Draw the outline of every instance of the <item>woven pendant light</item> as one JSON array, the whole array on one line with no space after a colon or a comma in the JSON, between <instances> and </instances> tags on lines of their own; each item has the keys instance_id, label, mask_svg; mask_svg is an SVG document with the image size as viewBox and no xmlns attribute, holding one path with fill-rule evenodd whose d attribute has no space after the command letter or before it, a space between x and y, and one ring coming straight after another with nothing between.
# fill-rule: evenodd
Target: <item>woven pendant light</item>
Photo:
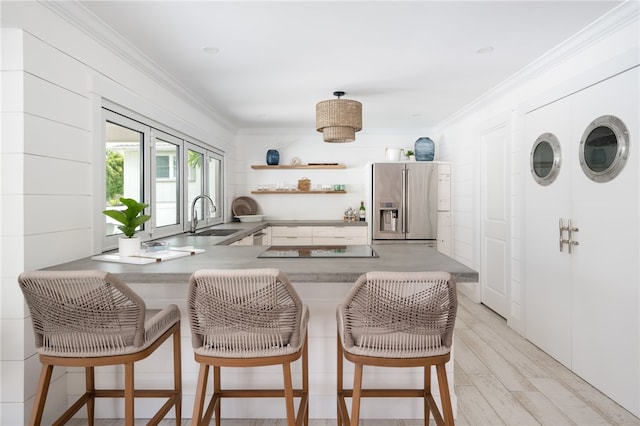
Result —
<instances>
[{"instance_id":1,"label":"woven pendant light","mask_svg":"<svg viewBox=\"0 0 640 426\"><path fill-rule=\"evenodd\" d=\"M350 142L355 141L355 132L362 130L362 106L360 102L352 100L340 99L346 93L337 91L332 93L339 98L319 102L316 106L316 131L323 133L323 138L325 142L337 143Z\"/></svg>"}]
</instances>

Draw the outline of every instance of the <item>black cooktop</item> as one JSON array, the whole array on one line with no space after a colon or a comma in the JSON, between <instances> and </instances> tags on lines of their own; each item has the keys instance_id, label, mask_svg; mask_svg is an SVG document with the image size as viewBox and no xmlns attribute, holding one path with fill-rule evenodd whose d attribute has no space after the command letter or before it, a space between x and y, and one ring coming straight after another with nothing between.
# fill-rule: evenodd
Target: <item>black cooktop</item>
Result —
<instances>
[{"instance_id":1,"label":"black cooktop","mask_svg":"<svg viewBox=\"0 0 640 426\"><path fill-rule=\"evenodd\" d=\"M310 246L271 246L264 252L257 257L262 258L376 258L380 256L368 245L336 245L316 246L312 245Z\"/></svg>"}]
</instances>

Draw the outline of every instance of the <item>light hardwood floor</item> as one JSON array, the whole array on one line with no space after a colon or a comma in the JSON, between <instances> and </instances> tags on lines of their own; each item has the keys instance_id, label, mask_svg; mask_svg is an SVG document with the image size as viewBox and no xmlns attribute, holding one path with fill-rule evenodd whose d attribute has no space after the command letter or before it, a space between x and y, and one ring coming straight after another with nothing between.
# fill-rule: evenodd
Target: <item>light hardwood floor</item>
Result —
<instances>
[{"instance_id":1,"label":"light hardwood floor","mask_svg":"<svg viewBox=\"0 0 640 426\"><path fill-rule=\"evenodd\" d=\"M640 420L614 402L533 345L507 326L505 320L484 306L473 303L466 297L460 295L458 314L456 322L454 358L455 366L455 390L458 400L457 425L484 426L511 425L640 425ZM286 426L286 421L279 419L223 420L222 426ZM419 420L361 420L361 426L416 426L424 424ZM337 422L333 419L311 420L310 426L334 426ZM96 426L116 426L122 423L118 420L100 420ZM175 421L162 421L161 426L175 425ZM72 421L69 425L78 426L86 423L81 421ZM190 425L189 420L183 420L182 425ZM184 407L183 411L190 412L189 407ZM142 420L135 425L147 424Z\"/></svg>"}]
</instances>

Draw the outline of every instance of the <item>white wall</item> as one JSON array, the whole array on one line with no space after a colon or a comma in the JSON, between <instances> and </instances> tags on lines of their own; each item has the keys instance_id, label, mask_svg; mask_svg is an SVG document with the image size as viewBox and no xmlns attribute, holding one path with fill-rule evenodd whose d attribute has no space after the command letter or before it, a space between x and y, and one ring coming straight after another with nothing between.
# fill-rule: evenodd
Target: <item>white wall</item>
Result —
<instances>
[{"instance_id":1,"label":"white wall","mask_svg":"<svg viewBox=\"0 0 640 426\"><path fill-rule=\"evenodd\" d=\"M27 423L40 366L34 347L28 313L16 282L18 273L89 256L94 253L94 202L96 198L96 178L101 172L94 158L101 143L100 109L104 98L199 140L216 146L234 157L233 131L221 122L212 120L213 113L198 105L170 81L144 71L88 36L49 8L56 5L37 2L2 2L2 115L0 211L0 316L1 326L0 357L0 425L21 425ZM67 406L66 376L57 370L47 406L60 413L60 406ZM51 422L46 416L44 424Z\"/></svg>"},{"instance_id":2,"label":"white wall","mask_svg":"<svg viewBox=\"0 0 640 426\"><path fill-rule=\"evenodd\" d=\"M365 201L366 208L370 210L366 187L367 173L366 164L378 161L386 161L385 148L393 147L413 150L414 142L421 136L430 136L429 131L407 131L376 129L363 131L356 133L356 141L349 143L323 143L322 135L313 129L297 129L295 130L270 130L240 131L236 139L239 160L237 165L234 192L239 195L249 195L257 201L260 213L264 214L270 219L342 220L344 212L350 207L357 209L361 201ZM347 194L251 194L259 185L283 183L297 185L297 180L304 177L310 178L311 185L322 184L345 184ZM302 164L335 162L346 165L346 169L313 169L257 170L251 169L251 165L266 165L266 153L268 149L277 149L280 154L280 164L288 165L293 157L299 157ZM439 159L438 145L436 145L435 160Z\"/></svg>"},{"instance_id":3,"label":"white wall","mask_svg":"<svg viewBox=\"0 0 640 426\"><path fill-rule=\"evenodd\" d=\"M528 165L530 148L533 142L523 139L523 115L526 111L572 93L640 63L639 2L628 2L555 49L438 127L435 133L440 144L441 160L453 162L452 178L454 238L454 258L479 271L481 265L480 240L480 205L481 199L480 184L481 168L479 146L480 134L501 119L511 128L511 228L511 246L510 261L511 279L509 294L511 306L507 320L509 325L520 332L524 330L522 258L520 249L526 242L522 240L522 212L526 205L523 196L523 182L529 175ZM481 301L480 286L465 289L475 301Z\"/></svg>"}]
</instances>

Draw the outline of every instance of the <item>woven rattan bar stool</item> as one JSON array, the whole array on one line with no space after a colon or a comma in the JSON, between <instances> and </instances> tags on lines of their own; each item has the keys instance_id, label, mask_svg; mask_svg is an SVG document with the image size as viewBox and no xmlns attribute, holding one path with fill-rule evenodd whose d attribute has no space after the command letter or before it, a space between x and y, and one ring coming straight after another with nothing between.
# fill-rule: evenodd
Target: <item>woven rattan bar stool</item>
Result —
<instances>
[{"instance_id":1,"label":"woven rattan bar stool","mask_svg":"<svg viewBox=\"0 0 640 426\"><path fill-rule=\"evenodd\" d=\"M308 424L308 368L307 335L308 310L285 275L276 269L248 269L244 270L198 270L191 276L188 305L195 359L200 367L192 420L192 425L209 424L214 412L217 426L221 425L221 398L284 397L288 426ZM252 367L274 365L282 364L284 384L283 389L221 389L221 367ZM300 389L292 389L291 363L301 358L302 368L302 385ZM209 369L213 365L213 394L203 417ZM294 408L294 398L300 398L298 409Z\"/></svg>"},{"instance_id":2,"label":"woven rattan bar stool","mask_svg":"<svg viewBox=\"0 0 640 426\"><path fill-rule=\"evenodd\" d=\"M180 313L176 305L170 305L159 311L147 311L143 300L126 285L111 274L101 271L37 271L20 274L18 280L31 314L35 341L42 367L29 425L40 425L54 366L69 367L85 367L86 392L55 421L54 425L67 423L86 403L88 415L88 424L93 426L95 398L124 398L125 416L124 425L134 426L134 398L139 397L168 399L148 424L157 424L175 406L176 424L180 425L181 413ZM173 364L174 383L172 389L139 390L134 388L134 363L148 357L166 340L173 335ZM124 365L124 389L96 389L94 371L96 366Z\"/></svg>"},{"instance_id":3,"label":"woven rattan bar stool","mask_svg":"<svg viewBox=\"0 0 640 426\"><path fill-rule=\"evenodd\" d=\"M424 424L428 426L430 411L438 425L453 425L454 421L445 367L450 357L457 302L455 281L450 274L442 272L371 272L361 275L337 310L338 332L338 366L337 371L338 425L358 426L361 397L413 397L424 398ZM424 367L424 389L362 389L363 365L383 367ZM355 364L353 389L347 389L343 386L344 358ZM431 366L436 366L442 409L441 414L431 393ZM349 397L353 398L350 418L345 400Z\"/></svg>"}]
</instances>

